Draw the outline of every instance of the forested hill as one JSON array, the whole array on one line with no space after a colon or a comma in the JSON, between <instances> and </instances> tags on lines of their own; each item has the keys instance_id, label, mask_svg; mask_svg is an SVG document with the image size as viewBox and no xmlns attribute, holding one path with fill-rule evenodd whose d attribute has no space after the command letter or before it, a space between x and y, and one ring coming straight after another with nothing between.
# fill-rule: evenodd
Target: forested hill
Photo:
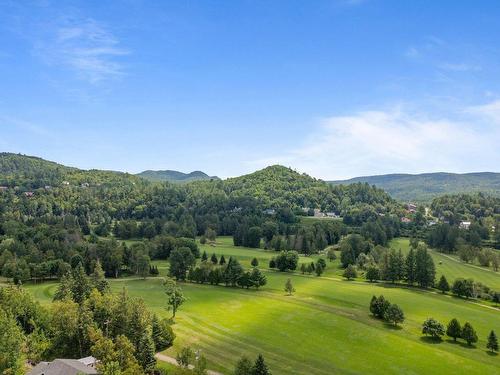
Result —
<instances>
[{"instance_id":1,"label":"forested hill","mask_svg":"<svg viewBox=\"0 0 500 375\"><path fill-rule=\"evenodd\" d=\"M340 181L330 181L334 185L364 182L374 185L386 191L394 198L403 201L430 201L434 198L446 194L468 193L481 192L500 197L500 173L484 172L459 174L447 173L429 173L413 175L411 174L392 174L375 176L357 177L352 179Z\"/></svg>"},{"instance_id":2,"label":"forested hill","mask_svg":"<svg viewBox=\"0 0 500 375\"><path fill-rule=\"evenodd\" d=\"M120 172L96 170L83 170L62 165L55 162L45 160L38 157L24 155L11 153L0 153L0 186L15 187L22 189L34 189L60 186L64 184L79 185L98 185L105 184L110 185L142 183L144 181L138 177L125 173Z\"/></svg>"},{"instance_id":3,"label":"forested hill","mask_svg":"<svg viewBox=\"0 0 500 375\"><path fill-rule=\"evenodd\" d=\"M265 207L270 208L288 207L295 208L319 208L325 211L333 211L337 213L345 212L353 207L365 205L377 209L381 212L386 212L395 205L395 201L384 191L364 183L334 186L305 174L301 174L289 168L278 165L274 165L247 175L220 181L202 181L188 185L193 189L197 190L215 188L222 190L226 195L236 198L253 197Z\"/></svg>"},{"instance_id":4,"label":"forested hill","mask_svg":"<svg viewBox=\"0 0 500 375\"><path fill-rule=\"evenodd\" d=\"M178 171L172 170L147 170L137 174L137 176L144 178L151 181L157 181L180 182L189 182L203 180L220 179L215 176L210 176L205 173L201 171L195 171L188 173L183 173Z\"/></svg>"}]
</instances>

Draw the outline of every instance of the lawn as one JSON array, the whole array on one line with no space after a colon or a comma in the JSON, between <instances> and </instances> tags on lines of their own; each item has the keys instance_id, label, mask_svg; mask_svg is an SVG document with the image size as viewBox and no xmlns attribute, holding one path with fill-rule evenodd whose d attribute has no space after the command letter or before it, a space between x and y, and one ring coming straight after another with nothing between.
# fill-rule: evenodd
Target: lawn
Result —
<instances>
[{"instance_id":1,"label":"lawn","mask_svg":"<svg viewBox=\"0 0 500 375\"><path fill-rule=\"evenodd\" d=\"M500 332L500 311L445 295L360 281L349 282L337 277L318 277L296 274L286 274L267 270L267 263L273 252L233 247L229 238L220 238L216 247L207 245L201 246L210 256L212 252L226 257L235 256L246 267L254 256L259 259L268 279L268 284L259 291L191 284L181 284L188 299L178 313L174 327L177 337L174 347L167 350L166 354L174 356L184 344L200 350L209 360L209 367L229 375L236 361L243 353L253 358L259 353L263 354L274 374L356 374L360 373L387 374L442 374L446 373L465 374L498 373L500 357L485 353L486 336L492 328ZM421 323L431 316L446 324L451 318L456 317L463 323L468 320L476 329L480 340L474 348L449 342L433 343L421 338ZM112 289L116 291L125 286L131 295L143 298L149 307L159 314L168 316L160 277L143 280L130 279L111 280ZM371 317L368 310L370 297L380 294L402 307L407 318L401 329L397 329ZM55 283L27 286L40 301L49 302L55 290ZM292 279L296 292L293 296L286 296L282 288L288 276ZM158 262L161 274L167 273L167 262ZM473 268L463 265L465 271L477 271Z\"/></svg>"},{"instance_id":2,"label":"lawn","mask_svg":"<svg viewBox=\"0 0 500 375\"><path fill-rule=\"evenodd\" d=\"M450 284L457 278L471 278L486 285L495 290L500 291L500 273L493 271L493 269L465 263L460 261L457 256L441 253L435 250L429 249L430 253L433 257L436 268L436 277L438 280L441 275L445 275ZM391 241L390 246L396 249L400 249L406 254L409 250L409 240L406 238L398 238Z\"/></svg>"}]
</instances>

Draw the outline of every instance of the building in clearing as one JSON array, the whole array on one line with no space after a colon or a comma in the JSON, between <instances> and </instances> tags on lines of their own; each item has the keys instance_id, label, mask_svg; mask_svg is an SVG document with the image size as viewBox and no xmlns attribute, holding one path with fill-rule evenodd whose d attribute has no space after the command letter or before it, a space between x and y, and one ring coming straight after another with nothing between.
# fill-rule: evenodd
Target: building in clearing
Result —
<instances>
[{"instance_id":1,"label":"building in clearing","mask_svg":"<svg viewBox=\"0 0 500 375\"><path fill-rule=\"evenodd\" d=\"M80 375L85 374L96 375L100 373L95 369L96 359L93 357L87 357L78 360L76 359L56 359L51 362L41 362L30 371L27 375Z\"/></svg>"},{"instance_id":2,"label":"building in clearing","mask_svg":"<svg viewBox=\"0 0 500 375\"><path fill-rule=\"evenodd\" d=\"M468 230L471 224L471 222L469 221L461 221L459 225L459 226L461 229L465 229Z\"/></svg>"}]
</instances>

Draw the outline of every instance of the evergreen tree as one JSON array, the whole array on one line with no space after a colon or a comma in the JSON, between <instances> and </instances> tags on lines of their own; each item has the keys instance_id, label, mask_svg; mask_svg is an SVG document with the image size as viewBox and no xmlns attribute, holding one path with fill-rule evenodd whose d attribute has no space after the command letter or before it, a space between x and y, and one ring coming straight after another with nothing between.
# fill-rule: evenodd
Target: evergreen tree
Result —
<instances>
[{"instance_id":1,"label":"evergreen tree","mask_svg":"<svg viewBox=\"0 0 500 375\"><path fill-rule=\"evenodd\" d=\"M478 338L476 333L474 329L470 323L466 322L463 327L461 336L467 343L470 346L474 343L478 341Z\"/></svg>"},{"instance_id":2,"label":"evergreen tree","mask_svg":"<svg viewBox=\"0 0 500 375\"><path fill-rule=\"evenodd\" d=\"M488 337L487 346L486 344L487 349L491 351L492 352L498 352L499 349L497 336L496 335L494 331L492 330L489 335Z\"/></svg>"},{"instance_id":3,"label":"evergreen tree","mask_svg":"<svg viewBox=\"0 0 500 375\"><path fill-rule=\"evenodd\" d=\"M450 287L448 282L445 276L443 275L442 275L438 283L437 287L443 294L450 290Z\"/></svg>"},{"instance_id":4,"label":"evergreen tree","mask_svg":"<svg viewBox=\"0 0 500 375\"><path fill-rule=\"evenodd\" d=\"M272 375L265 362L263 357L260 353L257 358L254 366L252 370L252 375Z\"/></svg>"},{"instance_id":5,"label":"evergreen tree","mask_svg":"<svg viewBox=\"0 0 500 375\"><path fill-rule=\"evenodd\" d=\"M257 258L253 258L251 262L252 267L258 267L259 263L258 259Z\"/></svg>"},{"instance_id":6,"label":"evergreen tree","mask_svg":"<svg viewBox=\"0 0 500 375\"><path fill-rule=\"evenodd\" d=\"M413 285L415 283L416 279L416 261L415 256L414 249L415 248L411 247L405 261L405 279L409 285Z\"/></svg>"},{"instance_id":7,"label":"evergreen tree","mask_svg":"<svg viewBox=\"0 0 500 375\"><path fill-rule=\"evenodd\" d=\"M302 263L300 267L300 270L302 274L306 274L305 273L307 269L306 265L303 263Z\"/></svg>"},{"instance_id":8,"label":"evergreen tree","mask_svg":"<svg viewBox=\"0 0 500 375\"><path fill-rule=\"evenodd\" d=\"M459 339L461 336L462 329L459 322L456 318L453 318L448 324L446 332L447 336L451 337L456 341L458 337Z\"/></svg>"},{"instance_id":9,"label":"evergreen tree","mask_svg":"<svg viewBox=\"0 0 500 375\"><path fill-rule=\"evenodd\" d=\"M216 255L214 252L211 257L211 262L215 265L219 264L218 263L218 260Z\"/></svg>"},{"instance_id":10,"label":"evergreen tree","mask_svg":"<svg viewBox=\"0 0 500 375\"><path fill-rule=\"evenodd\" d=\"M220 262L219 260L219 265L223 265L227 263L226 262L224 255L221 255Z\"/></svg>"},{"instance_id":11,"label":"evergreen tree","mask_svg":"<svg viewBox=\"0 0 500 375\"><path fill-rule=\"evenodd\" d=\"M153 340L149 331L145 331L141 336L137 347L135 355L139 363L145 371L146 373L150 373L154 370L156 365L155 352L155 348Z\"/></svg>"},{"instance_id":12,"label":"evergreen tree","mask_svg":"<svg viewBox=\"0 0 500 375\"><path fill-rule=\"evenodd\" d=\"M373 296L370 303L370 312L376 317L382 319L384 318L386 312L391 304L390 303L390 302L385 299L383 295L382 295L377 298L376 296Z\"/></svg>"},{"instance_id":13,"label":"evergreen tree","mask_svg":"<svg viewBox=\"0 0 500 375\"><path fill-rule=\"evenodd\" d=\"M256 287L257 289L262 286L266 285L267 281L266 277L258 268L254 268L251 273L250 276L250 280L252 285Z\"/></svg>"},{"instance_id":14,"label":"evergreen tree","mask_svg":"<svg viewBox=\"0 0 500 375\"><path fill-rule=\"evenodd\" d=\"M71 300L73 299L73 285L74 281L71 272L67 272L66 274L61 277L56 293L54 295L53 299L54 301L58 300L62 300L66 299Z\"/></svg>"},{"instance_id":15,"label":"evergreen tree","mask_svg":"<svg viewBox=\"0 0 500 375\"><path fill-rule=\"evenodd\" d=\"M94 267L94 270L91 276L91 282L92 286L96 289L102 294L109 290L109 287L108 283L105 278L105 275L100 262L98 259Z\"/></svg>"},{"instance_id":16,"label":"evergreen tree","mask_svg":"<svg viewBox=\"0 0 500 375\"><path fill-rule=\"evenodd\" d=\"M429 254L425 245L420 244L417 249L415 257L416 261L416 281L420 287L425 288L432 286L434 284L435 274L435 266L432 258L430 254Z\"/></svg>"},{"instance_id":17,"label":"evergreen tree","mask_svg":"<svg viewBox=\"0 0 500 375\"><path fill-rule=\"evenodd\" d=\"M87 276L81 263L80 262L73 271L72 275L73 279L72 288L72 293L74 301L80 304L90 295L91 287L90 281Z\"/></svg>"},{"instance_id":18,"label":"evergreen tree","mask_svg":"<svg viewBox=\"0 0 500 375\"><path fill-rule=\"evenodd\" d=\"M208 260L208 256L206 252L207 251L203 251L201 259L202 262L204 262Z\"/></svg>"},{"instance_id":19,"label":"evergreen tree","mask_svg":"<svg viewBox=\"0 0 500 375\"><path fill-rule=\"evenodd\" d=\"M244 356L240 358L236 364L233 374L234 375L252 375L253 366L252 362L246 357Z\"/></svg>"}]
</instances>

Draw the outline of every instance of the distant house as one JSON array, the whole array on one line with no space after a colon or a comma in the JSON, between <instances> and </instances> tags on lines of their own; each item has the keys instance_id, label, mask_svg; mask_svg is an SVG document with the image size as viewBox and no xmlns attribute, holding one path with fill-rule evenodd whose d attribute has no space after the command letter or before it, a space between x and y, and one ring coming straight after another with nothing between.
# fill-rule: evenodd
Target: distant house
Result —
<instances>
[{"instance_id":1,"label":"distant house","mask_svg":"<svg viewBox=\"0 0 500 375\"><path fill-rule=\"evenodd\" d=\"M0 186L0 192L8 190L8 187L6 186Z\"/></svg>"},{"instance_id":2,"label":"distant house","mask_svg":"<svg viewBox=\"0 0 500 375\"><path fill-rule=\"evenodd\" d=\"M27 197L32 197L34 196L34 192L30 191L26 192L24 192L24 195Z\"/></svg>"},{"instance_id":3,"label":"distant house","mask_svg":"<svg viewBox=\"0 0 500 375\"><path fill-rule=\"evenodd\" d=\"M83 188L87 188L91 185L89 183L85 182L81 184L81 187Z\"/></svg>"},{"instance_id":4,"label":"distant house","mask_svg":"<svg viewBox=\"0 0 500 375\"><path fill-rule=\"evenodd\" d=\"M96 369L96 359L93 357L88 357L77 360L75 359L56 359L51 362L41 362L30 371L27 375L76 375L87 374L96 375L100 373Z\"/></svg>"},{"instance_id":5,"label":"distant house","mask_svg":"<svg viewBox=\"0 0 500 375\"><path fill-rule=\"evenodd\" d=\"M437 222L434 220L432 220L428 222L428 226L432 226L437 225Z\"/></svg>"},{"instance_id":6,"label":"distant house","mask_svg":"<svg viewBox=\"0 0 500 375\"><path fill-rule=\"evenodd\" d=\"M321 210L317 208L314 209L314 215L312 216L317 217L323 217L326 215L322 212L321 211Z\"/></svg>"},{"instance_id":7,"label":"distant house","mask_svg":"<svg viewBox=\"0 0 500 375\"><path fill-rule=\"evenodd\" d=\"M45 185L44 188L46 190L50 190L52 187L49 185Z\"/></svg>"},{"instance_id":8,"label":"distant house","mask_svg":"<svg viewBox=\"0 0 500 375\"><path fill-rule=\"evenodd\" d=\"M416 205L412 203L408 203L406 206L407 210L411 213L415 213L417 209L417 205Z\"/></svg>"},{"instance_id":9,"label":"distant house","mask_svg":"<svg viewBox=\"0 0 500 375\"><path fill-rule=\"evenodd\" d=\"M68 181L64 181L63 180L62 185L67 186L70 184Z\"/></svg>"},{"instance_id":10,"label":"distant house","mask_svg":"<svg viewBox=\"0 0 500 375\"><path fill-rule=\"evenodd\" d=\"M469 221L461 221L459 225L460 228L463 229L468 230L471 224L471 222Z\"/></svg>"},{"instance_id":11,"label":"distant house","mask_svg":"<svg viewBox=\"0 0 500 375\"><path fill-rule=\"evenodd\" d=\"M267 210L266 208L263 212L265 213L263 214L270 215L274 215L276 213L275 209L269 208Z\"/></svg>"},{"instance_id":12,"label":"distant house","mask_svg":"<svg viewBox=\"0 0 500 375\"><path fill-rule=\"evenodd\" d=\"M327 212L326 215L327 217L332 218L336 218L338 217L335 212Z\"/></svg>"},{"instance_id":13,"label":"distant house","mask_svg":"<svg viewBox=\"0 0 500 375\"><path fill-rule=\"evenodd\" d=\"M407 224L407 223L411 223L411 219L410 219L406 217L402 217L401 220L401 222Z\"/></svg>"}]
</instances>

